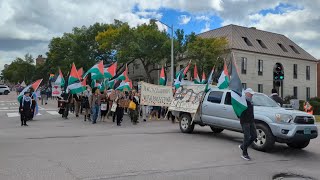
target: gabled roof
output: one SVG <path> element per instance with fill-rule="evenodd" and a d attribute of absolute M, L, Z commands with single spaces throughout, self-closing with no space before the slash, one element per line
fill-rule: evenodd
<path fill-rule="evenodd" d="M 294 58 L 304 60 L 319 61 L 303 49 L 285 36 L 280 34 L 259 30 L 255 28 L 250 28 L 234 25 L 231 24 L 223 27 L 205 32 L 197 35 L 200 37 L 205 38 L 226 37 L 229 43 L 228 45 L 230 49 L 234 49 L 247 51 L 278 56 L 285 57 Z M 247 45 L 247 44 L 244 39 L 245 38 L 251 42 L 252 46 Z M 265 48 L 262 47 L 257 40 L 261 40 L 261 42 L 267 47 Z M 287 51 L 286 53 L 279 45 L 280 43 Z"/>

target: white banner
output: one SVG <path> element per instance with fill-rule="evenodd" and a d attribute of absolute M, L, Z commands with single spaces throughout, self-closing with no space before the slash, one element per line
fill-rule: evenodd
<path fill-rule="evenodd" d="M 60 85 L 52 84 L 52 95 L 53 97 L 60 96 L 61 96 L 62 91 Z"/>
<path fill-rule="evenodd" d="M 173 98 L 173 95 L 171 86 L 167 86 L 155 85 L 143 82 L 141 82 L 141 100 L 140 104 L 144 105 L 155 106 L 166 106 L 166 107 L 170 106 L 171 102 Z"/>
<path fill-rule="evenodd" d="M 205 86 L 207 85 L 184 85 L 186 86 L 181 86 L 176 92 L 173 100 L 169 108 L 169 110 L 175 111 L 179 111 L 192 113 L 196 113 L 203 95 L 205 90 Z"/>

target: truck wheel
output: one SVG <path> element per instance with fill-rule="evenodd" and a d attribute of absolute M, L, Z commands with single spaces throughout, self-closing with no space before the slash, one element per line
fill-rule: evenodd
<path fill-rule="evenodd" d="M 257 124 L 256 125 L 257 137 L 254 141 L 252 145 L 253 148 L 260 151 L 268 151 L 272 149 L 274 145 L 275 141 L 275 139 L 271 131 L 268 126 L 260 123 L 259 123 Z"/>
<path fill-rule="evenodd" d="M 216 126 L 210 126 L 210 127 L 214 134 L 215 133 L 217 134 L 220 133 L 225 129 L 214 127 Z"/>
<path fill-rule="evenodd" d="M 298 149 L 302 149 L 307 147 L 309 145 L 310 141 L 311 140 L 308 140 L 304 141 L 300 141 L 289 143 L 287 143 L 288 146 L 292 148 Z"/>
<path fill-rule="evenodd" d="M 184 113 L 184 114 L 181 115 L 181 118 L 179 122 L 180 129 L 182 133 L 192 133 L 194 129 L 194 124 L 191 124 L 192 119 L 191 118 L 189 114 Z"/>
<path fill-rule="evenodd" d="M 9 91 L 4 91 L 4 95 L 8 95 L 9 93 Z"/>

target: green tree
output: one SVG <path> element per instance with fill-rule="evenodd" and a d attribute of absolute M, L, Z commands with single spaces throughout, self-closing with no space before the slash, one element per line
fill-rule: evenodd
<path fill-rule="evenodd" d="M 221 68 L 223 64 L 223 59 L 222 61 L 221 55 L 226 53 L 227 43 L 228 43 L 226 38 L 204 38 L 196 37 L 193 41 L 188 44 L 187 53 L 187 57 L 193 61 L 191 62 L 197 63 L 198 70 L 201 72 L 205 72 L 209 73 L 211 70 L 213 66 Z"/>

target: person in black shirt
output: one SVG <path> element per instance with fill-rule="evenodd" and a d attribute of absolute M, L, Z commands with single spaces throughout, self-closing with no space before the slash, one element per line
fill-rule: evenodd
<path fill-rule="evenodd" d="M 19 109 L 21 120 L 21 126 L 29 126 L 26 123 L 27 119 L 28 121 L 31 115 L 32 112 L 33 114 L 32 105 L 32 100 L 30 96 L 30 92 L 26 91 L 28 92 L 25 92 L 23 97 L 20 100 L 20 105 Z"/>
<path fill-rule="evenodd" d="M 245 90 L 245 93 L 247 105 L 247 109 L 241 114 L 240 119 L 240 124 L 241 124 L 244 136 L 243 144 L 241 145 L 239 145 L 239 147 L 242 151 L 242 158 L 249 161 L 251 159 L 248 154 L 247 149 L 253 142 L 257 137 L 257 134 L 254 119 L 254 111 L 252 101 L 252 96 L 254 95 L 254 91 L 250 88 L 249 88 Z"/>
<path fill-rule="evenodd" d="M 280 96 L 278 94 L 276 89 L 272 89 L 272 95 L 271 93 L 270 98 L 277 102 L 279 105 L 280 103 L 281 108 L 283 106 L 284 102 Z"/>

